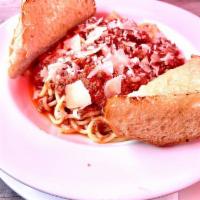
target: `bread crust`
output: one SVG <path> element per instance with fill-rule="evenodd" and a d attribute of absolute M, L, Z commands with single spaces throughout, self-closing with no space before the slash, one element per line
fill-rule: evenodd
<path fill-rule="evenodd" d="M 82 22 L 94 14 L 96 10 L 94 0 L 47 0 L 43 1 L 37 0 L 22 0 L 21 13 L 18 24 L 14 32 L 14 35 L 10 47 L 10 60 L 9 75 L 11 78 L 15 78 L 23 73 L 38 56 L 43 53 L 56 42 L 66 35 L 68 30 L 69 30 L 78 24 Z"/>
<path fill-rule="evenodd" d="M 197 94 L 160 96 L 144 97 L 135 97 L 116 96 L 108 100 L 105 109 L 105 117 L 109 123 L 112 129 L 117 135 L 121 136 L 125 136 L 134 139 L 153 144 L 159 146 L 163 146 L 177 144 L 187 142 L 195 139 L 200 138 L 200 93 L 195 93 Z"/>
<path fill-rule="evenodd" d="M 139 140 L 159 146 L 163 146 L 181 143 L 196 139 L 200 137 L 200 78 L 200 56 L 193 56 L 192 59 L 182 66 L 170 70 L 147 84 L 148 85 L 141 86 L 139 90 L 132 93 L 127 96 L 115 96 L 108 100 L 105 107 L 105 117 L 112 129 L 117 135 L 124 136 Z"/>

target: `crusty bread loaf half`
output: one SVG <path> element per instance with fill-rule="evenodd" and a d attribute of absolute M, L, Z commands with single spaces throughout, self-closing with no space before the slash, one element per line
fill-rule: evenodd
<path fill-rule="evenodd" d="M 181 94 L 185 94 L 196 93 L 200 92 L 200 57 L 198 56 L 193 56 L 191 60 L 187 61 L 187 63 L 177 68 L 169 70 L 165 73 L 164 74 L 159 76 L 155 79 L 150 82 L 146 85 L 141 86 L 139 90 L 137 91 L 132 92 L 132 93 L 128 95 L 133 97 L 138 96 L 153 96 L 162 95 Z"/>
<path fill-rule="evenodd" d="M 150 82 L 146 86 L 142 86 L 137 92 L 134 92 L 128 96 L 116 96 L 108 100 L 105 109 L 105 117 L 113 130 L 118 135 L 122 135 L 159 146 L 163 146 L 182 143 L 195 139 L 200 138 L 200 57 L 194 57 L 184 65 L 169 71 Z"/>
<path fill-rule="evenodd" d="M 95 4 L 94 0 L 23 0 L 22 2 L 20 19 L 14 33 L 13 39 L 10 46 L 10 60 L 9 75 L 12 79 L 22 74 L 38 56 L 46 51 L 52 45 L 63 37 L 64 37 L 68 30 L 87 19 L 95 13 Z"/>

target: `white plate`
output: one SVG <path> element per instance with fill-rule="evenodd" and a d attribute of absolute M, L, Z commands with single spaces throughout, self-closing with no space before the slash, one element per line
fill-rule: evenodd
<path fill-rule="evenodd" d="M 66 200 L 68 199 L 61 198 L 44 193 L 27 186 L 19 182 L 6 174 L 1 171 L 0 172 L 0 176 L 3 181 L 11 188 L 16 192 L 22 197 L 27 200 Z"/>
<path fill-rule="evenodd" d="M 51 195 L 44 193 L 32 188 L 25 185 L 19 182 L 13 178 L 4 173 L 0 171 L 0 178 L 11 188 L 21 196 L 27 200 L 68 200 L 65 198 L 61 198 Z M 188 200 L 184 198 L 179 198 L 179 194 L 177 193 L 173 193 L 175 194 L 171 194 L 164 197 L 160 197 L 153 200 Z M 181 193 L 184 193 L 184 196 L 191 197 L 195 196 L 187 193 L 189 192 L 187 190 L 192 190 L 189 188 Z M 200 184 L 199 185 L 200 187 Z M 197 190 L 197 187 L 196 188 Z"/>
<path fill-rule="evenodd" d="M 27 82 L 25 78 L 10 81 L 7 75 L 7 66 L 6 61 L 8 45 L 10 40 L 13 28 L 16 23 L 16 19 L 11 19 L 0 28 L 1 41 L 0 50 L 0 164 L 1 168 L 9 174 L 26 184 L 43 191 L 63 197 L 75 199 L 132 199 L 130 200 L 139 199 L 152 198 L 179 190 L 200 180 L 200 142 L 195 142 L 168 148 L 159 148 L 135 142 L 127 142 L 115 144 L 100 145 L 94 144 L 88 140 L 79 136 L 70 136 L 63 139 L 45 133 L 45 130 L 52 133 L 57 129 L 50 125 L 47 119 L 38 114 L 31 102 Z M 163 31 L 172 39 L 176 41 L 187 57 L 192 53 L 197 53 L 200 49 L 200 42 L 199 38 L 200 26 L 200 21 L 198 17 L 187 12 L 167 4 L 156 1 L 144 0 L 140 1 L 126 0 L 115 0 L 103 1 L 97 0 L 97 7 L 99 12 L 106 11 L 108 12 L 114 10 L 123 15 L 130 17 L 139 21 L 150 20 L 158 23 Z"/>

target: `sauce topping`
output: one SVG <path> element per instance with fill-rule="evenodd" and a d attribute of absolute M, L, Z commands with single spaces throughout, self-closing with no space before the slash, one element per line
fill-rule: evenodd
<path fill-rule="evenodd" d="M 106 98 L 110 97 L 117 94 L 127 95 L 133 91 L 138 90 L 140 86 L 146 84 L 151 80 L 168 70 L 184 64 L 184 58 L 179 49 L 162 34 L 155 25 L 149 24 L 138 25 L 134 22 L 130 20 L 119 18 L 100 18 L 92 17 L 83 24 L 79 25 L 74 29 L 61 41 L 57 45 L 54 49 L 42 55 L 37 62 L 35 70 L 35 85 L 39 90 L 45 82 L 49 83 L 53 89 L 57 90 L 60 96 L 65 95 L 67 90 L 72 95 L 70 88 L 79 81 L 81 88 L 84 88 L 85 94 L 87 94 L 86 89 L 91 98 L 90 103 L 101 107 L 105 104 Z M 88 99 L 90 98 L 86 95 Z"/>

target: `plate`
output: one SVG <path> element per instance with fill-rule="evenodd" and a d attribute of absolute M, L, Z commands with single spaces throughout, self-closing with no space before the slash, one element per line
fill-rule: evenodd
<path fill-rule="evenodd" d="M 199 141 L 173 147 L 164 148 L 160 148 L 133 141 L 101 145 L 95 144 L 87 139 L 80 136 L 57 137 L 57 129 L 51 125 L 47 119 L 41 116 L 35 109 L 31 102 L 29 91 L 28 82 L 26 78 L 21 78 L 14 80 L 9 80 L 7 73 L 8 66 L 7 61 L 8 46 L 11 38 L 13 28 L 17 21 L 16 17 L 6 22 L 0 29 L 1 40 L 0 51 L 0 144 L 0 165 L 3 170 L 25 184 L 42 191 L 62 197 L 86 200 L 111 199 L 147 199 L 167 194 L 179 190 L 192 184 L 200 180 L 200 143 Z M 157 1 L 145 0 L 140 1 L 128 0 L 115 0 L 103 1 L 97 0 L 97 7 L 99 13 L 111 12 L 113 10 L 126 17 L 132 18 L 138 21 L 149 21 L 157 23 L 161 29 L 171 40 L 175 41 L 184 54 L 188 57 L 193 53 L 198 54 L 200 49 L 199 30 L 200 32 L 200 21 L 198 17 L 186 11 L 177 8 L 168 4 Z"/>
<path fill-rule="evenodd" d="M 4 173 L 0 171 L 0 176 L 3 181 L 11 188 L 21 196 L 25 199 L 28 200 L 68 200 L 66 199 L 65 199 L 50 195 L 39 191 L 25 185 L 19 182 L 13 178 Z"/>
<path fill-rule="evenodd" d="M 61 198 L 45 193 L 41 192 L 37 190 L 27 186 L 23 184 L 11 177 L 4 173 L 0 171 L 0 176 L 3 181 L 11 188 L 26 200 L 36 200 L 34 199 L 41 200 L 68 200 L 65 198 Z M 187 189 L 181 192 L 181 194 L 177 193 L 171 194 L 164 197 L 160 197 L 153 200 L 190 200 L 192 191 L 190 193 L 186 190 L 191 190 L 191 188 L 187 188 Z M 193 188 L 195 187 L 197 195 L 199 187 L 196 187 L 196 185 L 191 187 Z M 188 197 L 187 199 L 183 198 L 178 198 L 183 195 L 182 194 L 183 192 L 184 196 Z M 197 196 L 196 196 L 194 197 L 199 197 Z M 200 184 L 199 185 L 200 187 Z"/>

